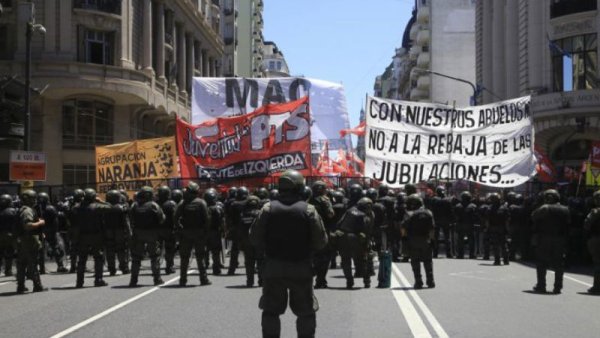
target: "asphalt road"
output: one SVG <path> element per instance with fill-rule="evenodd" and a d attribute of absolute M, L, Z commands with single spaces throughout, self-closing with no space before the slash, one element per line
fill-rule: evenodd
<path fill-rule="evenodd" d="M 528 292 L 535 283 L 535 270 L 527 265 L 512 263 L 508 266 L 493 266 L 490 261 L 470 260 L 436 259 L 434 265 L 437 287 L 433 289 L 412 290 L 413 278 L 409 263 L 394 264 L 392 287 L 388 289 L 362 289 L 362 280 L 356 280 L 354 290 L 345 290 L 345 280 L 340 269 L 330 270 L 328 277 L 329 289 L 315 291 L 321 307 L 317 315 L 317 337 L 575 337 L 596 337 L 600 331 L 600 322 L 596 317 L 600 304 L 600 298 L 584 293 L 593 281 L 587 273 L 566 273 L 562 295 L 541 295 Z M 13 277 L 0 277 L 0 337 L 260 337 L 260 311 L 257 306 L 261 291 L 259 287 L 245 288 L 244 270 L 240 268 L 235 276 L 209 276 L 214 285 L 201 286 L 194 270 L 188 280 L 189 287 L 178 288 L 178 275 L 163 276 L 166 285 L 153 287 L 149 269 L 146 261 L 138 288 L 128 288 L 129 275 L 106 277 L 109 287 L 95 288 L 89 272 L 85 289 L 74 289 L 75 274 L 49 274 L 41 276 L 44 286 L 51 288 L 49 292 L 21 295 L 15 295 L 16 284 Z M 282 318 L 282 337 L 295 337 L 295 317 L 288 310 Z M 552 285 L 553 274 L 548 273 L 548 285 Z M 54 272 L 54 266 L 48 263 L 49 270 Z"/>

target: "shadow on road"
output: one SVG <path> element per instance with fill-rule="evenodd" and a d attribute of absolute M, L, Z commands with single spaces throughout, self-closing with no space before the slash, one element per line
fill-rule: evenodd
<path fill-rule="evenodd" d="M 6 292 L 0 293 L 0 297 L 7 297 L 14 296 L 18 295 L 16 291 L 12 291 L 10 292 Z"/>
<path fill-rule="evenodd" d="M 231 285 L 229 286 L 225 286 L 225 288 L 230 289 L 249 289 L 258 288 L 258 286 L 248 287 L 245 285 Z"/>
<path fill-rule="evenodd" d="M 531 290 L 524 290 L 521 292 L 534 295 L 545 296 L 556 296 L 559 294 L 554 294 L 550 292 L 548 292 L 542 293 Z"/>
<path fill-rule="evenodd" d="M 595 297 L 600 297 L 600 294 L 593 294 L 586 292 L 577 292 L 577 294 L 586 296 Z"/>

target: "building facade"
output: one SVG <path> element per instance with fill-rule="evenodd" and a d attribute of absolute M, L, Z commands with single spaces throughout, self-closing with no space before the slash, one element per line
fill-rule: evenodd
<path fill-rule="evenodd" d="M 264 70 L 266 77 L 290 77 L 290 72 L 287 63 L 283 54 L 274 42 L 270 41 L 265 41 L 263 45 L 263 52 L 264 56 L 263 58 L 262 69 Z"/>
<path fill-rule="evenodd" d="M 236 58 L 234 59 L 236 71 L 236 75 L 240 77 L 265 77 L 265 72 L 262 67 L 263 59 L 263 50 L 264 40 L 262 32 L 264 24 L 262 15 L 264 4 L 264 0 L 237 0 L 239 15 L 237 19 L 237 40 L 238 44 L 237 49 Z"/>
<path fill-rule="evenodd" d="M 45 26 L 45 34 L 34 34 L 31 40 L 32 63 L 31 82 L 33 89 L 31 108 L 31 150 L 45 152 L 47 160 L 47 180 L 44 184 L 78 184 L 95 181 L 94 149 L 96 145 L 117 143 L 137 139 L 174 135 L 175 116 L 190 120 L 191 85 L 193 76 L 215 77 L 221 75 L 224 46 L 221 35 L 221 8 L 218 0 L 38 0 L 32 2 L 35 7 L 35 23 Z M 0 19 L 0 78 L 16 81 L 5 88 L 14 87 L 14 83 L 22 83 L 25 75 L 26 47 L 26 22 L 32 17 L 30 2 L 2 0 L 3 13 Z M 7 109 L 0 109 L 0 118 L 11 121 L 16 127 L 17 133 L 0 135 L 0 181 L 8 180 L 7 165 L 9 149 L 22 149 L 18 126 L 23 124 L 23 114 L 6 114 Z M 13 103 L 22 105 L 22 98 L 14 96 Z"/>
<path fill-rule="evenodd" d="M 481 99 L 485 103 L 527 95 L 532 95 L 531 107 L 535 124 L 535 142 L 550 158 L 562 174 L 564 167 L 579 168 L 589 154 L 591 141 L 600 139 L 600 95 L 598 75 L 599 54 L 597 36 L 600 29 L 600 19 L 597 0 L 549 0 L 537 1 L 515 0 L 486 0 L 477 2 L 477 82 L 491 90 L 482 92 Z"/>

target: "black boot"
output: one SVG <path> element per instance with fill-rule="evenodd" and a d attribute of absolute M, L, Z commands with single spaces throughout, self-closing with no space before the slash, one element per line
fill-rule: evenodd
<path fill-rule="evenodd" d="M 34 271 L 32 275 L 33 282 L 34 286 L 33 288 L 33 292 L 43 292 L 49 290 L 46 288 L 42 286 L 40 275 Z"/>
<path fill-rule="evenodd" d="M 426 276 L 426 283 L 429 288 L 435 288 L 435 284 L 433 272 L 433 262 L 431 261 L 426 261 L 425 260 L 424 265 Z"/>
<path fill-rule="evenodd" d="M 414 285 L 414 289 L 422 289 L 423 287 L 423 282 L 421 272 L 420 262 L 411 259 L 411 265 L 413 272 L 415 281 Z"/>
<path fill-rule="evenodd" d="M 18 294 L 22 294 L 29 290 L 25 287 L 25 281 L 26 277 L 25 272 L 25 267 L 20 264 L 17 264 L 17 292 Z"/>
<path fill-rule="evenodd" d="M 76 273 L 76 288 L 82 288 L 84 284 L 84 279 L 86 264 L 85 260 L 81 259 L 78 260 L 78 261 Z"/>
<path fill-rule="evenodd" d="M 197 256 L 196 258 L 198 265 L 198 271 L 200 279 L 200 285 L 204 286 L 212 284 L 208 278 L 207 275 L 206 267 L 202 264 L 203 260 L 201 256 Z"/>
<path fill-rule="evenodd" d="M 12 270 L 13 261 L 12 258 L 6 258 L 5 265 L 5 276 L 11 276 L 13 275 Z"/>
<path fill-rule="evenodd" d="M 133 260 L 132 262 L 131 269 L 131 273 L 129 286 L 132 287 L 136 287 L 138 284 L 138 278 L 140 270 L 141 265 L 141 261 L 137 260 Z"/>
<path fill-rule="evenodd" d="M 94 278 L 95 276 L 94 286 L 97 287 L 107 286 L 108 285 L 103 279 L 103 274 L 104 260 L 102 256 L 98 256 L 100 257 L 94 257 Z"/>
<path fill-rule="evenodd" d="M 164 283 L 160 276 L 160 261 L 156 258 L 151 260 L 151 268 L 153 276 L 153 281 L 155 286 L 160 285 Z"/>
<path fill-rule="evenodd" d="M 189 257 L 182 257 L 180 263 L 180 274 L 179 285 L 183 287 L 187 285 L 187 274 L 189 262 Z"/>
<path fill-rule="evenodd" d="M 538 267 L 536 270 L 537 280 L 537 284 L 533 287 L 533 291 L 539 293 L 546 293 L 546 270 Z"/>
<path fill-rule="evenodd" d="M 591 294 L 595 294 L 596 295 L 600 294 L 600 273 L 595 273 L 594 275 L 594 279 L 593 286 L 587 291 Z"/>

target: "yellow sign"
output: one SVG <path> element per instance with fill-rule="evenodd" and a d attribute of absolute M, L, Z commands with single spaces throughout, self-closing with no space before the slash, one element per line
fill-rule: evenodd
<path fill-rule="evenodd" d="M 149 186 L 156 187 L 167 183 L 167 179 L 178 177 L 176 146 L 174 137 L 168 137 L 133 141 L 124 143 L 96 147 L 96 180 L 98 193 L 103 194 L 112 189 L 123 189 L 131 193 L 137 191 L 143 186 Z"/>
<path fill-rule="evenodd" d="M 586 175 L 586 185 L 589 186 L 600 186 L 600 168 L 596 168 L 592 167 L 591 163 L 587 161 L 586 168 L 587 166 Z"/>

